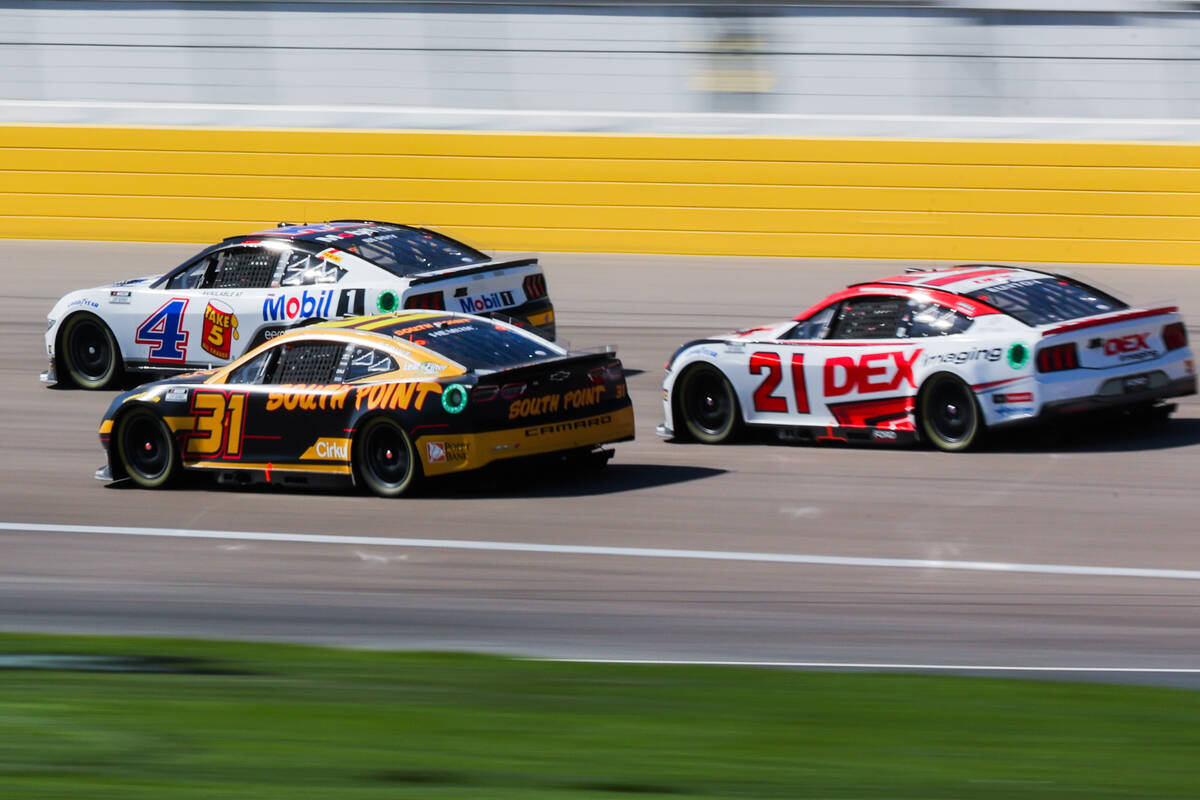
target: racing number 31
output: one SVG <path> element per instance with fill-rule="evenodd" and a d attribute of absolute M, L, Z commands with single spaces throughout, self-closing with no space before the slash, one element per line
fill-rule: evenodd
<path fill-rule="evenodd" d="M 186 453 L 192 456 L 241 458 L 247 393 L 229 393 L 197 390 L 193 394 L 191 410 L 194 418 L 193 433 L 187 438 Z"/>
<path fill-rule="evenodd" d="M 781 357 L 778 353 L 765 351 L 752 353 L 749 362 L 749 372 L 755 375 L 765 372 L 766 376 L 753 395 L 754 409 L 759 412 L 767 412 L 788 413 L 787 397 L 772 394 L 782 381 Z M 803 353 L 792 353 L 791 368 L 796 408 L 795 412 L 801 414 L 810 413 L 803 366 L 804 358 Z"/>

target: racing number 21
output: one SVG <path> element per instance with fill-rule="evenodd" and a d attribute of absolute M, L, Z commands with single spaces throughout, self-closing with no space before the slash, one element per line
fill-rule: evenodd
<path fill-rule="evenodd" d="M 766 351 L 752 353 L 749 362 L 749 372 L 755 375 L 765 372 L 766 376 L 753 395 L 754 409 L 759 412 L 769 412 L 788 413 L 787 397 L 772 394 L 782 381 L 781 357 L 778 353 Z M 810 413 L 803 366 L 804 358 L 803 353 L 792 353 L 791 368 L 796 408 L 794 412 L 802 414 Z"/>
<path fill-rule="evenodd" d="M 229 393 L 197 390 L 193 394 L 191 410 L 194 418 L 193 433 L 187 438 L 186 453 L 192 456 L 237 458 L 241 456 L 247 393 Z"/>

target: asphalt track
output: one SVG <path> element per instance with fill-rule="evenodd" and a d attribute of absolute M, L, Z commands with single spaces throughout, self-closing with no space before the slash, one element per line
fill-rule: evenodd
<path fill-rule="evenodd" d="M 1200 495 L 1200 401 L 1189 397 L 1163 426 L 1129 430 L 1040 431 L 1002 440 L 980 454 L 752 443 L 712 448 L 663 442 L 653 435 L 661 416 L 660 370 L 670 351 L 689 338 L 791 315 L 834 288 L 895 270 L 895 264 L 790 260 L 543 255 L 563 337 L 577 347 L 615 343 L 629 371 L 639 433 L 601 474 L 580 477 L 512 468 L 436 486 L 428 496 L 391 502 L 363 495 L 276 489 L 233 491 L 199 483 L 158 493 L 96 482 L 91 475 L 102 459 L 95 428 L 111 394 L 51 389 L 39 383 L 46 314 L 55 298 L 71 289 L 163 270 L 195 251 L 195 246 L 0 241 L 5 283 L 0 315 L 0 629 L 270 639 L 378 647 L 491 651 L 561 658 L 758 662 L 833 665 L 949 666 L 957 670 L 1200 685 Z M 1200 272 L 1184 268 L 1071 266 L 1070 271 L 1136 301 L 1175 300 L 1194 324 L 1200 319 Z"/>

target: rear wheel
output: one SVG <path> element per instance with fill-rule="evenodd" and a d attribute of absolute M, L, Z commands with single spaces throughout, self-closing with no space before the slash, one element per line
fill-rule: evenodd
<path fill-rule="evenodd" d="M 918 407 L 919 422 L 922 436 L 938 449 L 950 452 L 967 450 L 977 444 L 983 433 L 982 416 L 973 392 L 961 379 L 946 373 L 939 373 L 928 380 L 922 389 Z"/>
<path fill-rule="evenodd" d="M 118 461 L 126 473 L 136 484 L 144 488 L 158 488 L 168 485 L 178 474 L 180 467 L 180 458 L 172 433 L 162 418 L 152 410 L 144 408 L 136 408 L 123 415 L 119 421 L 115 437 Z"/>
<path fill-rule="evenodd" d="M 352 455 L 355 472 L 360 482 L 375 494 L 384 497 L 399 497 L 411 491 L 419 481 L 422 474 L 415 449 L 409 436 L 397 423 L 385 417 L 376 417 L 367 422 L 360 430 L 354 444 Z"/>
<path fill-rule="evenodd" d="M 87 389 L 100 389 L 108 387 L 117 380 L 121 372 L 119 349 L 111 330 L 96 316 L 86 313 L 78 313 L 64 321 L 59 352 L 64 374 L 79 387 Z"/>
<path fill-rule="evenodd" d="M 739 426 L 739 410 L 735 393 L 728 380 L 720 370 L 710 364 L 699 364 L 688 369 L 677 382 L 678 411 L 682 417 L 683 428 L 689 436 L 698 441 L 710 444 L 724 443 L 734 438 Z"/>

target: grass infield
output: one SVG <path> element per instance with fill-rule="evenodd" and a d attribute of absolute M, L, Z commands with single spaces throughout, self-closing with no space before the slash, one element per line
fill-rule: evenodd
<path fill-rule="evenodd" d="M 883 674 L 836 674 L 767 669 L 561 664 L 469 655 L 358 651 L 279 645 L 114 638 L 0 635 L 0 798 L 623 798 L 659 796 L 673 798 L 1195 798 L 1200 786 L 1200 692 L 1132 686 Z"/>

